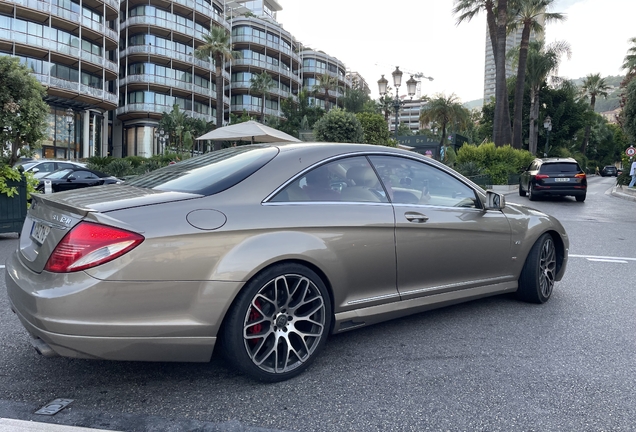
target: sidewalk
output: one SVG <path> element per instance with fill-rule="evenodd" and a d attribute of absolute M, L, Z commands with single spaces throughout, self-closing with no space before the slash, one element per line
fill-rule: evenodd
<path fill-rule="evenodd" d="M 16 420 L 14 419 L 0 418 L 0 432 L 113 432 L 105 430 L 61 425 L 50 423 L 45 423 L 29 421 Z"/>
<path fill-rule="evenodd" d="M 611 195 L 623 199 L 636 202 L 636 188 L 629 188 L 626 186 L 615 186 L 612 188 Z"/>

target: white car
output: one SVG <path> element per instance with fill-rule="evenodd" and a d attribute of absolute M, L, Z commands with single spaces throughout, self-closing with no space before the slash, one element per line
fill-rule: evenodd
<path fill-rule="evenodd" d="M 39 159 L 35 159 L 17 163 L 16 166 L 22 166 L 25 172 L 29 172 L 33 173 L 35 178 L 41 178 L 59 169 L 82 167 L 85 167 L 85 164 L 77 162 L 53 160 Z"/>

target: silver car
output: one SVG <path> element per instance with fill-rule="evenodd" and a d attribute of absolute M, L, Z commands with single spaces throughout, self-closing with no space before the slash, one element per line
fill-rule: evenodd
<path fill-rule="evenodd" d="M 25 172 L 29 172 L 33 173 L 35 178 L 41 178 L 57 170 L 62 169 L 83 167 L 87 166 L 83 163 L 71 161 L 52 160 L 43 159 L 31 160 L 21 161 L 16 164 L 17 166 L 21 166 Z"/>
<path fill-rule="evenodd" d="M 482 297 L 515 292 L 520 299 L 540 304 L 549 299 L 555 284 L 565 273 L 569 243 L 564 228 L 554 217 L 519 205 L 506 205 L 504 196 L 483 190 L 446 166 L 416 153 L 387 147 L 356 144 L 302 143 L 240 146 L 210 153 L 143 175 L 125 184 L 101 186 L 49 195 L 35 195 L 21 234 L 19 248 L 6 262 L 6 284 L 12 309 L 33 338 L 34 347 L 44 355 L 116 360 L 209 362 L 216 344 L 237 370 L 263 381 L 280 381 L 297 375 L 311 363 L 331 333 L 343 332 L 395 318 Z"/>

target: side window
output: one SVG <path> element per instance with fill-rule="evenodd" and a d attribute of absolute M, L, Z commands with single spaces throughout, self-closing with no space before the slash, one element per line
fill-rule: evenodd
<path fill-rule="evenodd" d="M 384 156 L 371 156 L 371 161 L 380 175 L 391 201 L 397 204 L 417 204 L 447 207 L 457 207 L 476 208 L 481 206 L 473 189 L 469 187 L 459 180 L 439 169 L 428 164 L 407 158 Z"/>
<path fill-rule="evenodd" d="M 365 157 L 351 157 L 337 160 L 317 167 L 297 178 L 272 198 L 271 202 L 382 202 L 388 203 L 388 199 L 375 172 Z"/>
<path fill-rule="evenodd" d="M 71 174 L 71 175 L 75 177 L 77 179 L 89 179 L 93 178 L 93 174 L 91 172 L 85 171 L 76 171 Z"/>
<path fill-rule="evenodd" d="M 76 168 L 76 165 L 74 165 L 69 163 L 65 163 L 61 162 L 63 163 L 57 163 L 58 170 L 59 169 Z"/>
<path fill-rule="evenodd" d="M 41 172 L 52 172 L 56 170 L 55 165 L 53 162 L 44 162 L 46 163 L 42 163 L 36 166 L 39 170 Z"/>

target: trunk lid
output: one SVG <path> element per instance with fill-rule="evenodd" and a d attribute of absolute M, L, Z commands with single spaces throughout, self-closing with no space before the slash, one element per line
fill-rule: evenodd
<path fill-rule="evenodd" d="M 160 191 L 121 184 L 117 185 L 99 186 L 73 191 L 43 195 L 39 194 L 33 194 L 31 207 L 28 212 L 21 232 L 19 249 L 21 258 L 25 265 L 33 271 L 38 273 L 43 270 L 51 254 L 57 245 L 70 230 L 93 213 L 102 213 L 134 207 L 198 198 L 200 195 L 178 192 Z"/>

